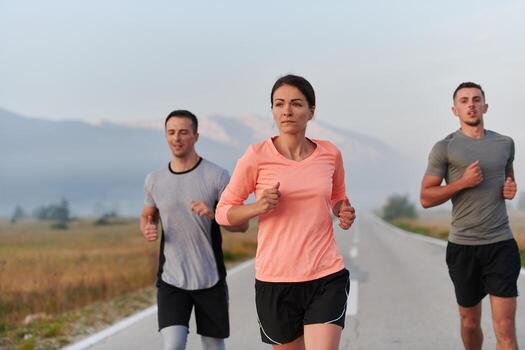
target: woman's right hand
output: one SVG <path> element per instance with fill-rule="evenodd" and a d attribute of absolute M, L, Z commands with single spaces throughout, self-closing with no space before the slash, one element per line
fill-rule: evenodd
<path fill-rule="evenodd" d="M 280 195 L 279 188 L 280 184 L 278 181 L 275 185 L 268 189 L 264 189 L 260 197 L 256 202 L 258 209 L 259 215 L 268 213 L 277 207 L 279 201 Z"/>

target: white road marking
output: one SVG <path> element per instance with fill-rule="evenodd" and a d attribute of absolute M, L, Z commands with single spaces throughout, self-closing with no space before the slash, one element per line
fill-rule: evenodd
<path fill-rule="evenodd" d="M 347 309 L 346 315 L 349 316 L 353 316 L 357 315 L 358 311 L 358 289 L 359 284 L 358 280 L 352 279 L 350 281 L 350 292 L 349 290 Z"/>
<path fill-rule="evenodd" d="M 157 312 L 157 305 L 153 305 L 126 318 L 111 326 L 80 341 L 71 345 L 62 348 L 62 350 L 84 350 L 109 337 L 121 331 L 139 321 Z M 242 270 L 254 264 L 254 259 L 251 259 L 240 264 L 234 267 L 230 270 L 228 270 L 228 275 L 233 275 Z"/>
<path fill-rule="evenodd" d="M 353 246 L 350 251 L 350 253 L 349 253 L 351 258 L 354 259 L 358 256 L 358 248 L 355 246 Z"/>
<path fill-rule="evenodd" d="M 69 346 L 63 348 L 63 350 L 82 350 L 94 345 L 99 342 L 108 337 L 128 327 L 144 318 L 156 313 L 157 311 L 157 304 L 150 307 L 122 320 L 115 324 L 91 336 Z"/>
<path fill-rule="evenodd" d="M 357 245 L 359 242 L 359 230 L 357 226 L 354 227 L 353 237 L 353 241 L 354 245 Z"/>
<path fill-rule="evenodd" d="M 447 241 L 415 233 L 406 231 L 399 228 L 389 223 L 374 215 L 371 217 L 373 217 L 377 223 L 381 224 L 391 229 L 395 233 L 399 235 L 407 237 L 413 239 L 427 242 L 433 244 L 446 247 Z"/>

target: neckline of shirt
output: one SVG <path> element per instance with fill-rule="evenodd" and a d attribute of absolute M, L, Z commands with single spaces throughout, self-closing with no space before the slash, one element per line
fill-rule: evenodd
<path fill-rule="evenodd" d="M 202 157 L 199 157 L 199 159 L 197 163 L 191 168 L 187 170 L 181 172 L 177 172 L 172 169 L 171 166 L 171 160 L 168 164 L 168 168 L 171 173 L 175 175 L 180 175 L 188 173 L 194 170 L 199 166 L 203 159 Z"/>
<path fill-rule="evenodd" d="M 312 139 L 308 138 L 305 138 L 315 144 L 316 146 L 314 150 L 309 156 L 304 159 L 300 161 L 298 161 L 292 160 L 287 158 L 278 151 L 273 142 L 273 140 L 278 136 L 271 136 L 267 141 L 272 152 L 275 155 L 284 161 L 291 165 L 297 166 L 301 166 L 309 162 L 316 157 L 319 152 L 320 147 L 319 143 Z"/>
<path fill-rule="evenodd" d="M 484 129 L 484 133 L 483 137 L 479 138 L 470 137 L 463 132 L 461 128 L 457 130 L 457 134 L 466 139 L 469 140 L 476 142 L 482 141 L 486 139 L 489 135 L 491 133 L 490 130 Z"/>

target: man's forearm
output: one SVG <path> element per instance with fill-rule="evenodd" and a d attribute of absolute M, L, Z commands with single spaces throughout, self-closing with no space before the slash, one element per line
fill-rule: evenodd
<path fill-rule="evenodd" d="M 156 213 L 150 215 L 143 213 L 140 215 L 140 219 L 139 223 L 141 231 L 143 231 L 146 224 L 148 224 L 149 218 L 151 215 L 151 221 L 153 224 L 157 224 L 158 222 L 158 217 Z"/>
<path fill-rule="evenodd" d="M 439 185 L 435 186 L 430 186 L 422 189 L 420 198 L 421 204 L 424 208 L 428 208 L 436 206 L 446 202 L 464 188 L 460 181 L 456 181 L 444 186 Z"/>

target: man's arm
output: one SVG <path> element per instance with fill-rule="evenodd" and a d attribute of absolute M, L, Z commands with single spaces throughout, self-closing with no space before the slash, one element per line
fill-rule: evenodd
<path fill-rule="evenodd" d="M 191 210 L 198 215 L 207 217 L 211 220 L 215 219 L 215 214 L 213 210 L 208 207 L 204 201 L 191 201 Z M 250 224 L 246 221 L 246 222 L 236 225 L 221 225 L 225 230 L 232 232 L 246 232 Z"/>
<path fill-rule="evenodd" d="M 441 204 L 449 200 L 460 191 L 464 189 L 476 186 L 483 181 L 483 176 L 479 165 L 479 161 L 476 161 L 468 166 L 461 178 L 447 185 L 441 186 L 443 178 L 438 176 L 426 175 L 423 177 L 420 196 L 420 201 L 423 208 L 430 208 Z"/>
<path fill-rule="evenodd" d="M 158 209 L 154 207 L 149 207 L 145 206 L 142 211 L 140 218 L 140 230 L 144 238 L 149 241 L 155 241 L 158 237 L 157 225 L 159 220 Z"/>
<path fill-rule="evenodd" d="M 421 186 L 420 201 L 423 208 L 430 208 L 441 204 L 447 201 L 451 198 L 458 192 L 463 189 L 459 181 L 454 182 L 445 186 L 441 186 L 443 179 L 442 177 L 428 175 L 424 175 Z"/>
<path fill-rule="evenodd" d="M 503 198 L 508 200 L 512 200 L 515 196 L 517 192 L 517 184 L 516 184 L 513 170 L 510 170 L 506 172 L 506 179 L 503 188 L 502 192 L 503 194 Z"/>

